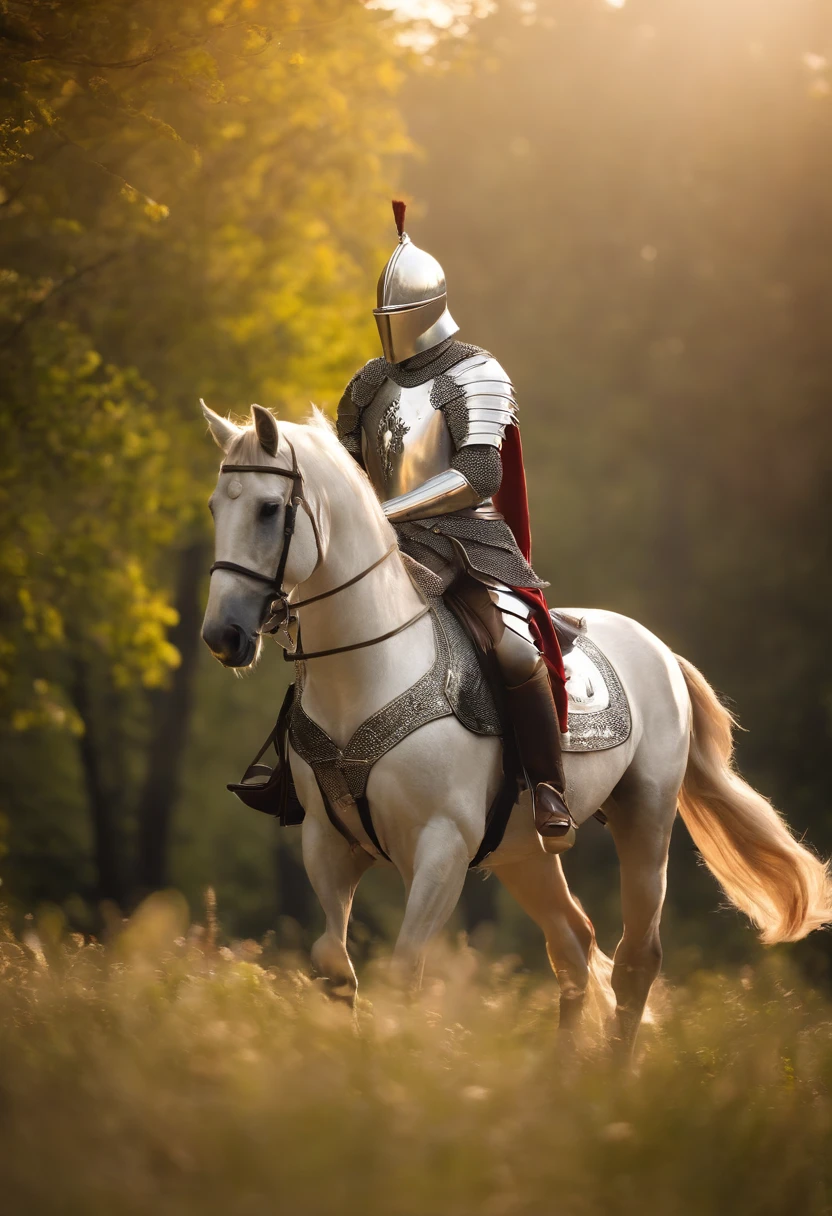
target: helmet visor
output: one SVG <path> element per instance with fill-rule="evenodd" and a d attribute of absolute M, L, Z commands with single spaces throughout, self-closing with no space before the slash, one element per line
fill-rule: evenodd
<path fill-rule="evenodd" d="M 456 332 L 457 327 L 447 311 L 447 295 L 443 294 L 426 302 L 408 306 L 392 308 L 378 308 L 374 310 L 384 356 L 389 363 L 394 364 L 402 362 L 442 341 Z"/>

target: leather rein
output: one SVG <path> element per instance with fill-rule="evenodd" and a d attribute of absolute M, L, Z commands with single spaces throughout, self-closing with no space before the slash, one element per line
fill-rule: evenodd
<path fill-rule="evenodd" d="M 221 464 L 220 475 L 227 473 L 265 473 L 288 478 L 292 481 L 292 493 L 285 506 L 282 549 L 276 573 L 272 576 L 231 561 L 215 561 L 209 570 L 211 575 L 217 570 L 227 570 L 265 583 L 276 591 L 275 602 L 279 602 L 287 612 L 331 597 L 359 582 L 382 564 L 398 547 L 397 542 L 390 546 L 383 555 L 359 573 L 338 586 L 301 601 L 290 602 L 283 583 L 290 545 L 294 534 L 298 507 L 302 506 L 308 512 L 320 558 L 321 552 L 319 536 L 312 512 L 303 494 L 303 476 L 298 467 L 294 449 L 289 442 L 293 466 L 291 470 L 268 465 Z M 393 630 L 365 641 L 315 652 L 281 651 L 286 662 L 297 662 L 339 654 L 369 647 L 389 639 L 404 631 L 421 619 L 431 610 L 426 604 L 420 611 Z"/>

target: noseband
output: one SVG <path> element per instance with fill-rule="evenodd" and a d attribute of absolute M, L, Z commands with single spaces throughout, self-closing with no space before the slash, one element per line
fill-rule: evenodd
<path fill-rule="evenodd" d="M 390 546 L 383 555 L 358 574 L 336 587 L 302 601 L 289 602 L 283 583 L 290 545 L 294 534 L 298 507 L 302 507 L 307 511 L 314 533 L 319 561 L 322 555 L 319 535 L 312 510 L 303 493 L 303 476 L 298 467 L 294 448 L 289 441 L 293 466 L 291 470 L 269 465 L 247 465 L 222 463 L 219 473 L 266 473 L 288 478 L 292 481 L 292 493 L 285 507 L 282 549 L 276 573 L 272 576 L 239 564 L 227 561 L 215 561 L 209 570 L 211 575 L 217 570 L 228 570 L 267 584 L 276 592 L 275 598 L 288 612 L 329 597 L 356 584 L 384 562 L 398 547 L 397 542 Z M 297 650 L 291 652 L 283 651 L 284 660 L 291 662 L 323 657 L 364 648 L 389 639 L 408 628 L 426 615 L 430 608 L 426 605 L 423 609 L 392 631 L 366 641 L 322 651 L 307 653 Z"/>

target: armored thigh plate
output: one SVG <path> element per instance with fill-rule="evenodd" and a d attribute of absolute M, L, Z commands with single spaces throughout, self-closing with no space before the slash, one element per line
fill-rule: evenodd
<path fill-rule="evenodd" d="M 509 587 L 504 584 L 477 576 L 486 586 L 490 597 L 500 613 L 505 628 L 531 644 L 536 645 L 530 626 L 532 611 L 531 607 Z"/>

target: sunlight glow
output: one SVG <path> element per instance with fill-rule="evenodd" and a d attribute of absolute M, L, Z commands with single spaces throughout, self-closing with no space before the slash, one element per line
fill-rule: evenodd
<path fill-rule="evenodd" d="M 426 54 L 435 46 L 443 33 L 454 37 L 465 37 L 474 21 L 488 16 L 496 7 L 492 0 L 369 0 L 368 8 L 389 11 L 403 25 L 397 41 L 419 53 Z"/>

